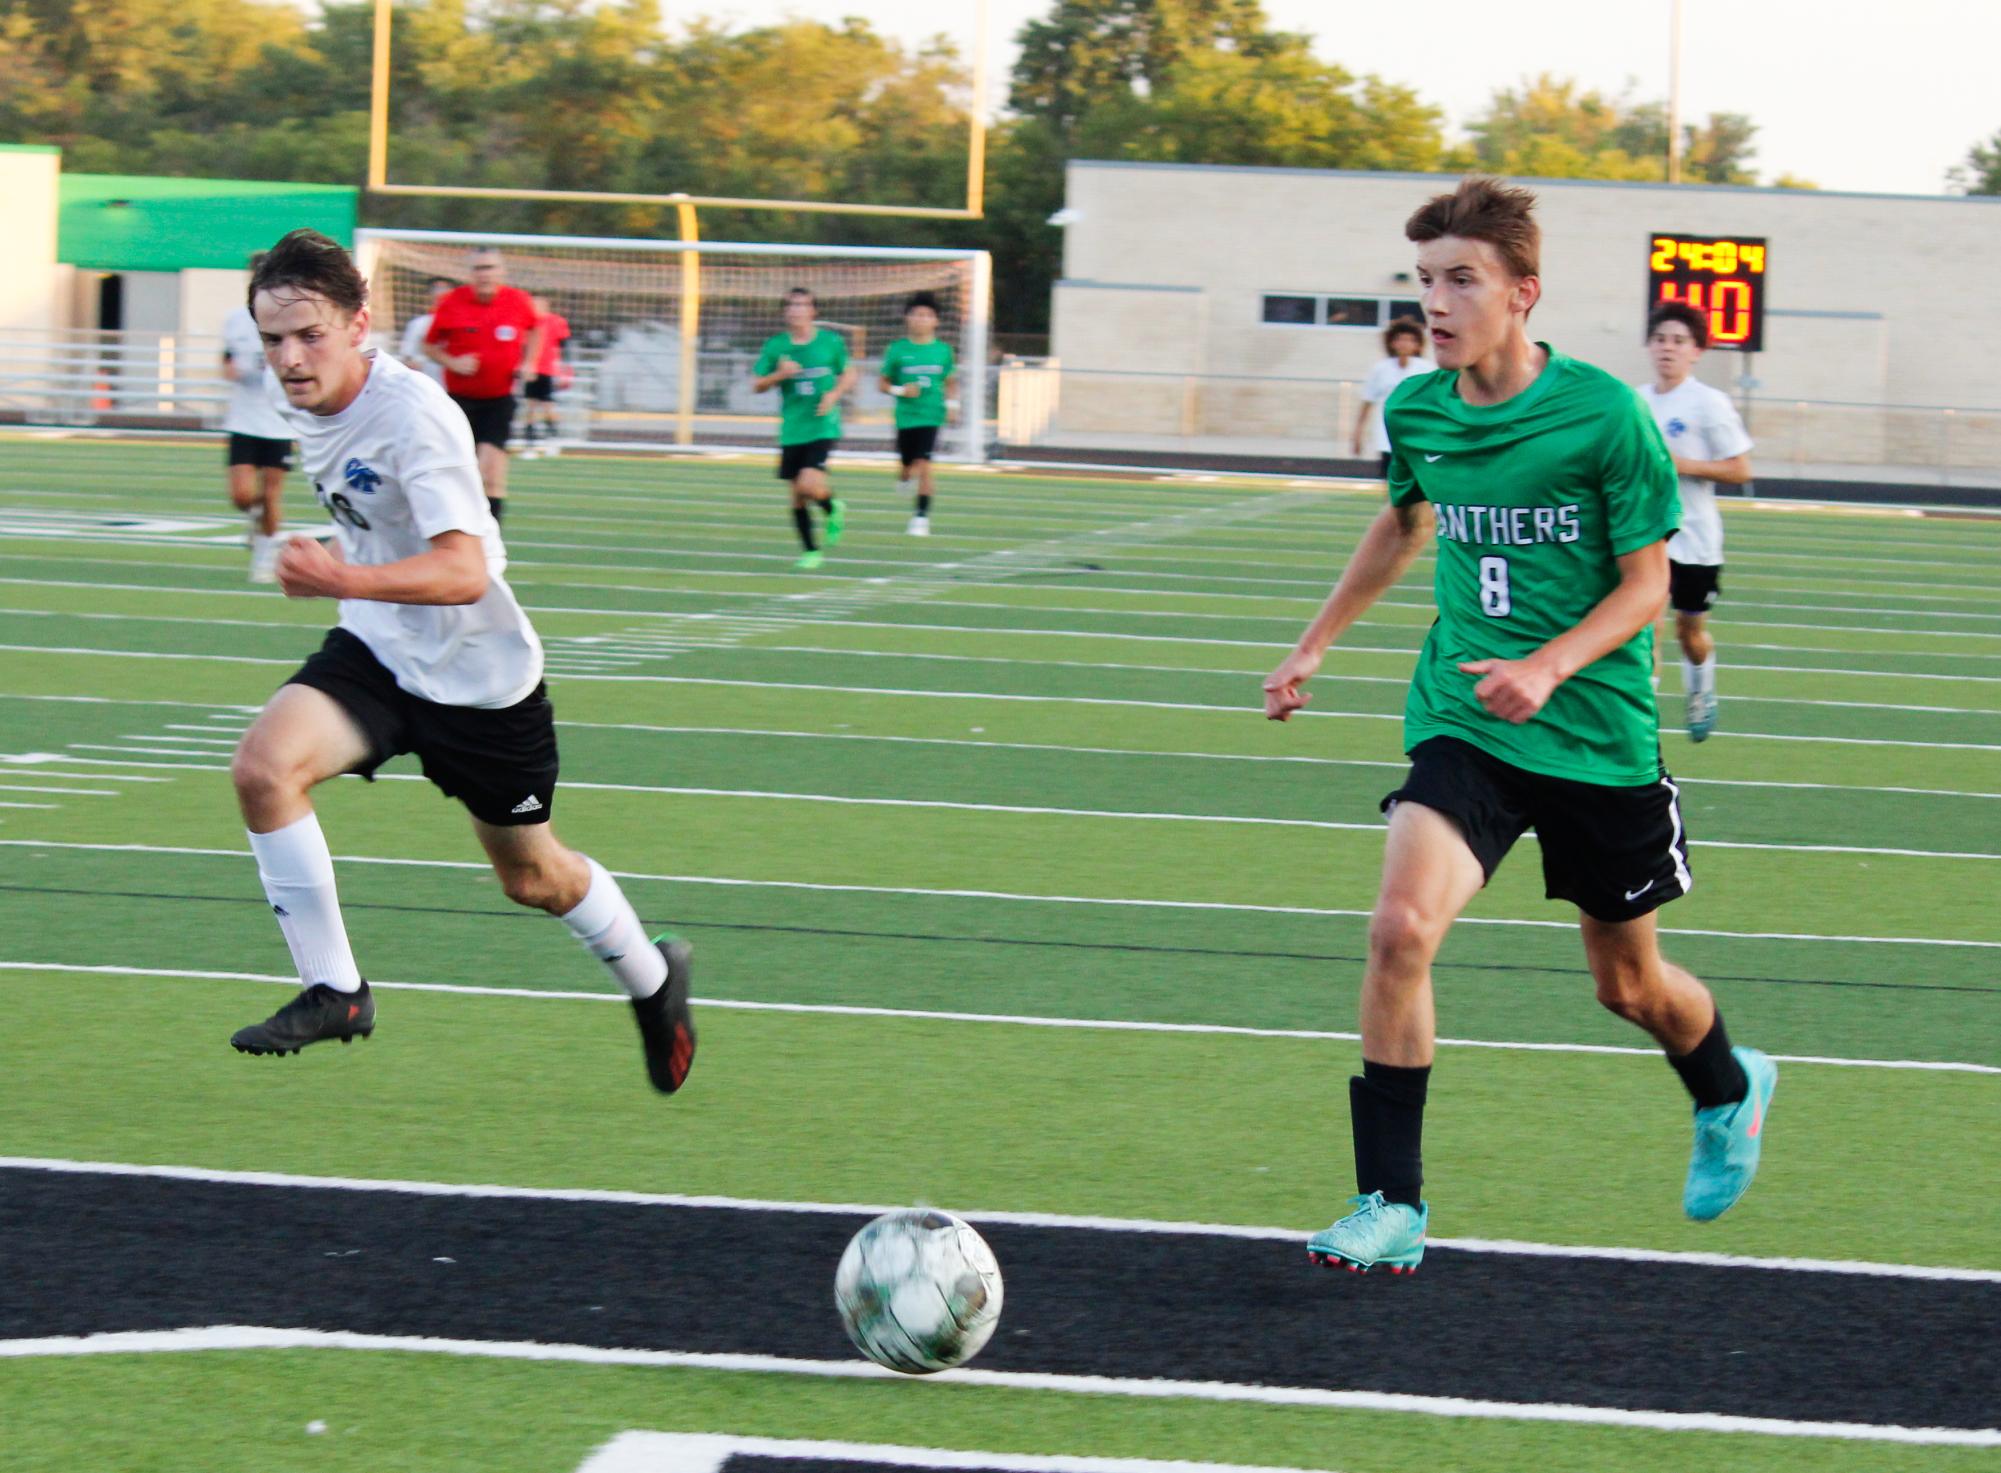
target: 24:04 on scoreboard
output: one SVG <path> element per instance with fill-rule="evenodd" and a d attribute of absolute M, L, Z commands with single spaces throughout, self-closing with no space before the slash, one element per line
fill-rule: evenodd
<path fill-rule="evenodd" d="M 1664 301 L 1680 301 L 1709 314 L 1711 347 L 1754 353 L 1762 349 L 1768 245 L 1765 238 L 1691 236 L 1673 232 L 1656 232 L 1649 237 L 1647 311 Z"/>

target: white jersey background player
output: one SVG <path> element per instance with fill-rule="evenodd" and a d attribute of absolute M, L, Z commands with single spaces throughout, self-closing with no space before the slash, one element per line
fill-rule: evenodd
<path fill-rule="evenodd" d="M 1678 470 L 1682 525 L 1669 543 L 1671 607 L 1681 650 L 1687 728 L 1692 739 L 1701 742 L 1715 729 L 1718 713 L 1714 640 L 1707 626 L 1708 614 L 1720 593 L 1724 558 L 1722 520 L 1716 504 L 1714 483 L 1747 484 L 1753 476 L 1747 454 L 1754 446 L 1730 396 L 1693 378 L 1693 369 L 1708 345 L 1708 318 L 1700 309 L 1674 302 L 1659 304 L 1649 316 L 1647 349 L 1656 371 L 1655 381 L 1638 387 L 1664 437 Z"/>
<path fill-rule="evenodd" d="M 371 1035 L 376 1006 L 349 947 L 329 849 L 308 796 L 315 784 L 347 772 L 369 777 L 389 757 L 414 752 L 431 782 L 469 809 L 476 835 L 510 899 L 558 916 L 631 995 L 653 1085 L 670 1094 L 684 1082 L 696 1047 L 688 1002 L 689 946 L 669 936 L 650 943 L 633 908 L 608 871 L 557 841 L 550 824 L 559 767 L 553 713 L 542 682 L 542 645 L 504 578 L 505 550 L 482 489 L 468 421 L 437 384 L 381 353 L 368 352 L 367 288 L 344 249 L 316 231 L 287 234 L 254 270 L 249 296 L 263 348 L 317 495 L 339 529 L 335 547 L 297 538 L 280 555 L 275 575 L 287 597 L 339 599 L 339 625 L 258 716 L 236 752 L 231 773 L 265 890 L 298 969 L 303 990 L 271 1018 L 236 1032 L 231 1043 L 245 1054 L 284 1054 L 321 1040 Z"/>
<path fill-rule="evenodd" d="M 292 432 L 269 396 L 272 388 L 257 327 L 247 307 L 238 307 L 222 323 L 222 373 L 232 386 L 221 427 L 227 433 L 227 490 L 233 506 L 247 514 L 251 582 L 273 582 L 282 514 L 282 489 L 292 462 Z"/>

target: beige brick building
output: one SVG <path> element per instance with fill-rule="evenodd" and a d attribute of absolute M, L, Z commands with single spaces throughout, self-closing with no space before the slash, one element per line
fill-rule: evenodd
<path fill-rule="evenodd" d="M 1087 440 L 1108 435 L 1289 445 L 1341 453 L 1357 382 L 1380 353 L 1379 324 L 1414 307 L 1413 252 L 1400 227 L 1417 204 L 1455 182 L 1443 175 L 1087 162 L 1068 167 L 1063 278 L 1054 291 L 1051 353 L 1062 368 L 1061 406 L 1051 430 Z M 1772 457 L 1822 464 L 1976 466 L 2001 459 L 2001 415 L 1963 412 L 2001 408 L 2001 292 L 1992 267 L 2001 250 L 2001 199 L 1868 194 L 1528 179 L 1540 198 L 1545 293 L 1531 323 L 1536 336 L 1634 381 L 1649 375 L 1641 346 L 1649 239 L 1657 232 L 1766 237 L 1770 247 L 1764 352 L 1708 354 L 1700 376 L 1750 401 L 1755 432 Z"/>

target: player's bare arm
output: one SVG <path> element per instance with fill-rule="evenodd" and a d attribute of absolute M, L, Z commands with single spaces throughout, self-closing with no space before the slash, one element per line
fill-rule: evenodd
<path fill-rule="evenodd" d="M 780 359 L 773 371 L 767 374 L 756 376 L 753 381 L 754 391 L 762 392 L 799 375 L 803 370 L 798 362 L 788 357 Z"/>
<path fill-rule="evenodd" d="M 1537 715 L 1559 684 L 1628 641 L 1654 618 L 1668 592 L 1668 564 L 1666 539 L 1618 557 L 1620 582 L 1577 624 L 1521 661 L 1493 659 L 1460 663 L 1460 671 L 1483 676 L 1473 694 L 1490 713 L 1518 725 Z"/>
<path fill-rule="evenodd" d="M 1677 455 L 1673 457 L 1675 468 L 1680 475 L 1729 484 L 1745 484 L 1753 480 L 1752 471 L 1748 455 L 1740 455 L 1720 460 L 1704 460 L 1685 458 Z"/>
<path fill-rule="evenodd" d="M 832 388 L 822 396 L 817 408 L 817 412 L 821 417 L 831 413 L 859 378 L 859 370 L 851 363 L 841 374 Z"/>
<path fill-rule="evenodd" d="M 1434 517 L 1428 503 L 1420 501 L 1382 509 L 1368 528 L 1322 608 L 1300 638 L 1295 649 L 1264 682 L 1266 718 L 1282 722 L 1311 699 L 1300 687 L 1319 669 L 1327 649 L 1378 599 L 1398 582 L 1431 537 Z"/>
<path fill-rule="evenodd" d="M 378 566 L 348 564 L 333 550 L 313 539 L 298 539 L 287 545 L 276 572 L 282 591 L 291 598 L 364 599 L 379 602 L 427 605 L 463 605 L 477 602 L 487 591 L 489 576 L 481 538 L 465 532 L 451 530 L 431 539 L 431 551 Z"/>
<path fill-rule="evenodd" d="M 538 321 L 530 333 L 516 374 L 517 382 L 523 381 L 528 377 L 533 375 L 535 366 L 541 361 L 541 355 L 547 333 L 546 325 Z"/>

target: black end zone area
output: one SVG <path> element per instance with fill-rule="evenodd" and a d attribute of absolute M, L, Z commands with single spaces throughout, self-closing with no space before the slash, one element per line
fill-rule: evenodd
<path fill-rule="evenodd" d="M 1310 1267 L 1301 1242 L 981 1224 L 1006 1276 L 1006 1310 L 981 1369 L 1375 1391 L 1521 1402 L 1954 1428 L 1993 1427 L 2001 1376 L 2001 1284 L 1432 1251 L 1416 1278 L 1332 1274 Z M 0 1169 L 0 1235 L 15 1271 L 0 1277 L 0 1339 L 224 1324 L 846 1360 L 854 1357 L 832 1309 L 833 1266 L 862 1219 L 817 1213 L 650 1206 L 287 1187 Z"/>

